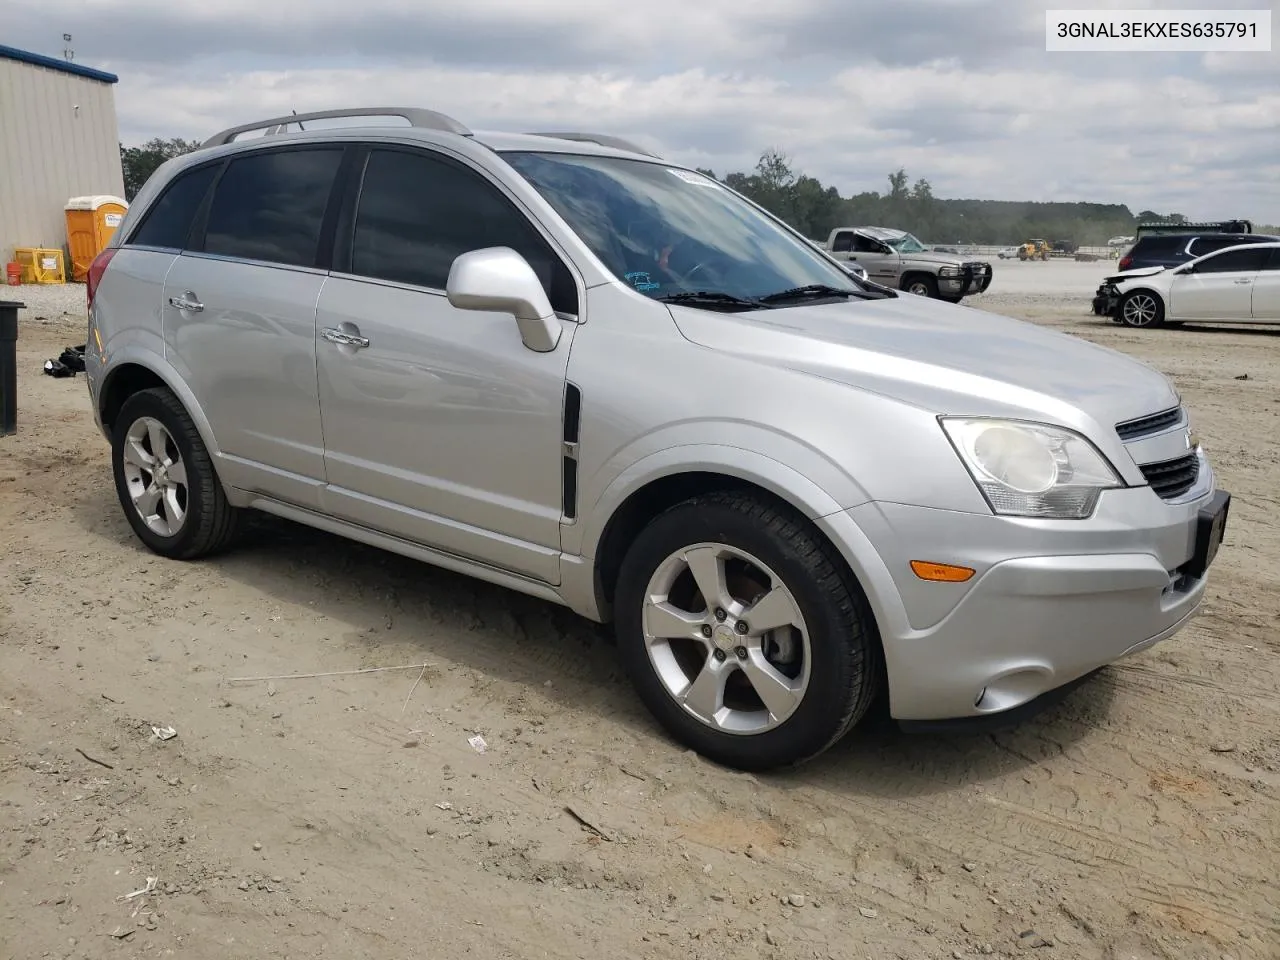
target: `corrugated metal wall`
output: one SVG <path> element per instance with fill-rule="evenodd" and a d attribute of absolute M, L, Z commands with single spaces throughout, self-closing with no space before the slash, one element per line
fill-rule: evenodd
<path fill-rule="evenodd" d="M 12 260 L 14 246 L 64 247 L 66 243 L 64 205 L 71 196 L 102 194 L 124 196 L 117 123 L 112 84 L 0 57 L 0 261 Z"/>

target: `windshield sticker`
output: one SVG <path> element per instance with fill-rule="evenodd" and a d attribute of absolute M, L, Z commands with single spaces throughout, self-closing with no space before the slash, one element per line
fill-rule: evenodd
<path fill-rule="evenodd" d="M 648 291 L 660 289 L 662 284 L 652 281 L 648 272 L 631 272 L 625 274 L 624 277 L 637 291 Z"/>
<path fill-rule="evenodd" d="M 685 170 L 673 168 L 668 168 L 668 172 L 682 180 L 693 185 L 715 187 L 720 186 L 716 181 L 699 174 Z"/>

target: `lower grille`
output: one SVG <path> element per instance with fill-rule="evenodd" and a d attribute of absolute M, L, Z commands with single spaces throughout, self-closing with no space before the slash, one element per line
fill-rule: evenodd
<path fill-rule="evenodd" d="M 1199 461 L 1197 454 L 1193 451 L 1187 455 L 1168 461 L 1140 465 L 1140 469 L 1154 492 L 1162 498 L 1168 500 L 1175 499 L 1185 493 L 1193 487 L 1198 477 Z"/>

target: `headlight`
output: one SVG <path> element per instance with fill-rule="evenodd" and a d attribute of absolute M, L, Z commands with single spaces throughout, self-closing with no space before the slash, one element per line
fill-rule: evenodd
<path fill-rule="evenodd" d="M 961 275 L 961 268 L 953 265 L 944 265 L 938 270 L 939 276 L 948 277 L 957 277 Z"/>
<path fill-rule="evenodd" d="M 940 423 L 993 511 L 997 515 L 1061 519 L 1082 519 L 1091 516 L 1103 490 L 1124 486 L 1118 474 L 1090 442 L 1082 436 L 1064 428 L 1038 423 L 981 418 L 943 418 Z"/>

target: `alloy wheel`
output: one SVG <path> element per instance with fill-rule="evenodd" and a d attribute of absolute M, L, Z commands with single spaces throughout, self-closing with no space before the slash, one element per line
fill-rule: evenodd
<path fill-rule="evenodd" d="M 712 729 L 728 734 L 749 735 L 764 733 L 784 723 L 802 703 L 809 683 L 811 660 L 810 636 L 794 594 L 762 561 L 743 550 L 720 543 L 700 543 L 672 553 L 657 567 L 646 588 L 641 627 L 650 663 L 667 693 L 689 714 Z"/>
<path fill-rule="evenodd" d="M 1154 296 L 1147 294 L 1139 293 L 1128 298 L 1125 302 L 1123 309 L 1123 319 L 1126 324 L 1135 327 L 1143 327 L 1153 324 L 1158 314 L 1159 308 Z"/>
<path fill-rule="evenodd" d="M 179 448 L 166 427 L 157 418 L 141 417 L 133 422 L 126 434 L 122 452 L 123 468 L 129 496 L 138 515 L 150 530 L 159 536 L 171 537 L 180 533 L 187 516 L 188 490 L 186 470 Z"/>

